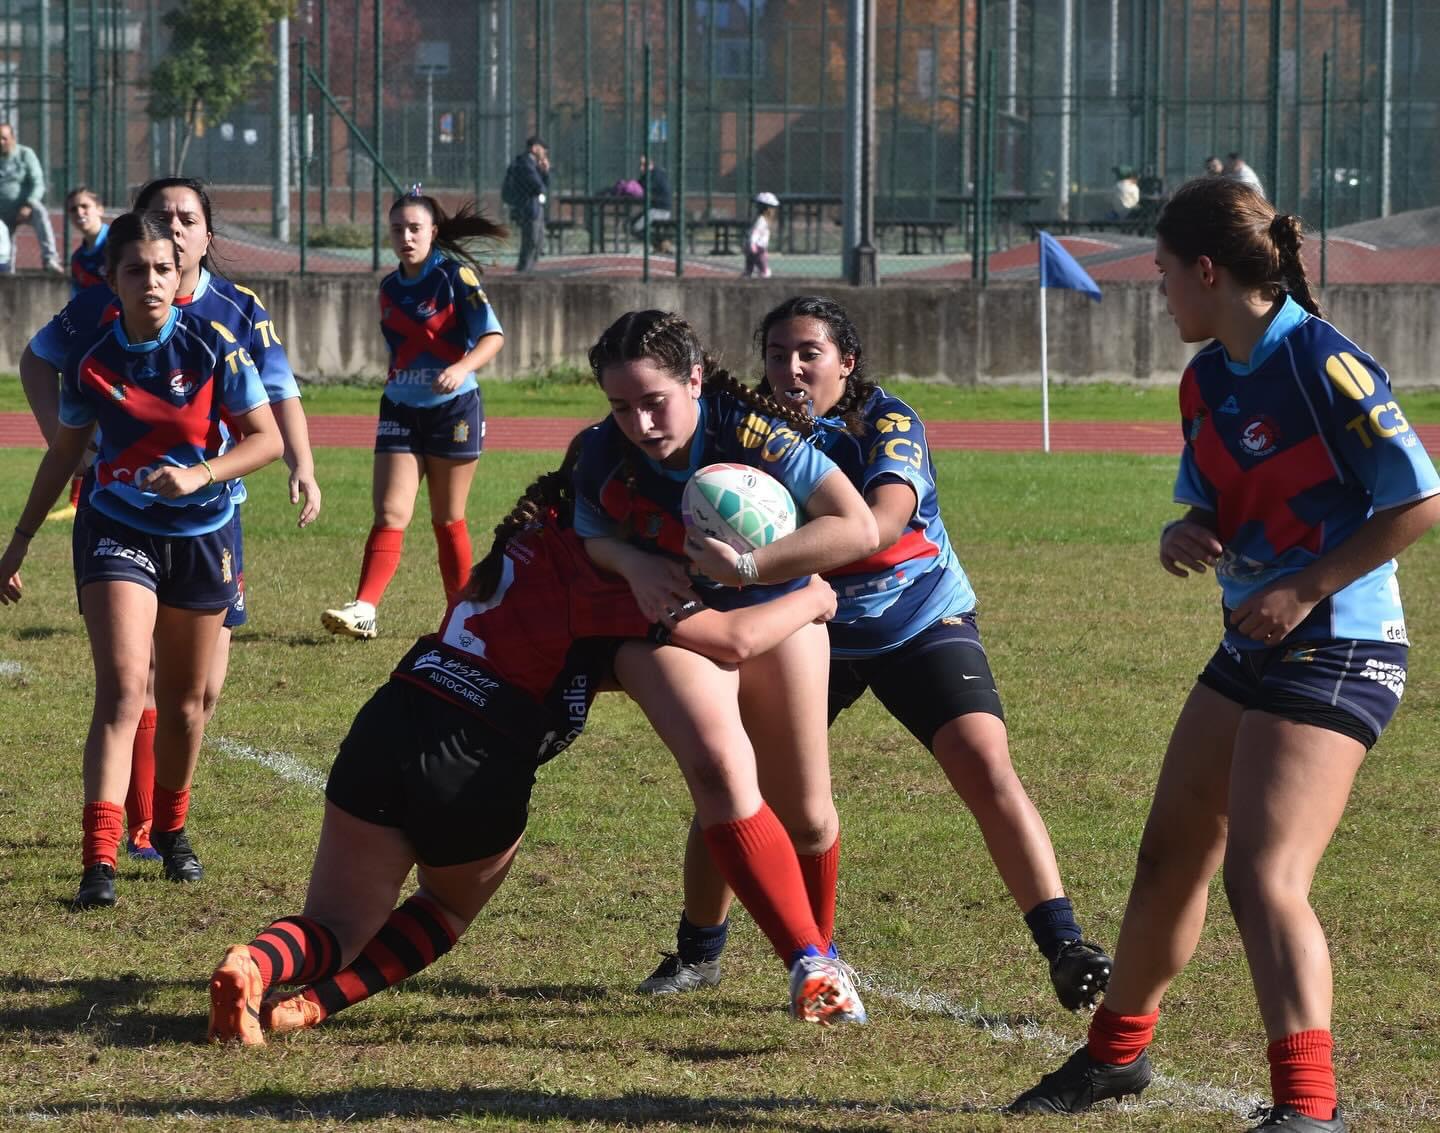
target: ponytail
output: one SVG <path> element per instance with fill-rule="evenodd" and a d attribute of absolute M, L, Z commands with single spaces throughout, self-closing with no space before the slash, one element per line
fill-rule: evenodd
<path fill-rule="evenodd" d="M 1279 273 L 1286 289 L 1300 306 L 1314 316 L 1323 317 L 1319 303 L 1312 294 L 1301 255 L 1303 241 L 1302 224 L 1300 218 L 1290 214 L 1277 214 L 1270 223 L 1269 234 L 1278 254 Z"/>
<path fill-rule="evenodd" d="M 432 246 L 452 259 L 467 264 L 479 272 L 481 268 L 467 244 L 474 240 L 496 241 L 509 235 L 508 229 L 489 220 L 481 214 L 475 201 L 465 201 L 454 214 L 449 214 L 435 197 L 421 193 L 418 182 L 410 191 L 393 202 L 391 212 L 408 205 L 418 205 L 429 212 L 437 229 Z"/>

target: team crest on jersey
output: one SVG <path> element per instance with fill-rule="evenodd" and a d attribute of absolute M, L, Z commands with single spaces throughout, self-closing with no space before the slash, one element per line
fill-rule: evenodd
<path fill-rule="evenodd" d="M 437 308 L 432 300 L 426 300 L 416 305 L 415 314 L 422 319 L 429 319 L 435 315 Z"/>
<path fill-rule="evenodd" d="M 126 390 L 122 383 L 117 382 L 110 387 L 109 392 L 110 397 L 118 402 L 126 400 Z"/>
<path fill-rule="evenodd" d="M 169 377 L 169 388 L 176 395 L 182 397 L 188 397 L 195 387 L 194 377 L 182 370 L 174 370 Z"/>
<path fill-rule="evenodd" d="M 452 441 L 457 444 L 465 443 L 469 439 L 470 427 L 467 421 L 460 421 L 455 424 L 452 431 Z"/>
<path fill-rule="evenodd" d="M 1253 419 L 1245 425 L 1240 434 L 1239 443 L 1246 453 L 1257 458 L 1270 455 L 1279 448 L 1280 436 L 1279 431 L 1273 420 L 1264 415 Z"/>
<path fill-rule="evenodd" d="M 913 418 L 893 411 L 886 414 L 874 423 L 877 431 L 883 434 L 893 432 L 909 432 Z"/>
<path fill-rule="evenodd" d="M 231 551 L 227 548 L 222 551 L 221 562 L 221 572 L 222 582 L 228 583 L 232 581 L 233 576 L 232 559 Z"/>

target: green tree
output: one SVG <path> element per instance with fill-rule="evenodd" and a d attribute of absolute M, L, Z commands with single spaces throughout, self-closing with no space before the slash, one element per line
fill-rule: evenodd
<path fill-rule="evenodd" d="M 219 120 L 246 95 L 272 59 L 270 44 L 274 22 L 291 11 L 294 0 L 183 0 L 163 18 L 172 33 L 169 53 L 152 69 L 148 83 L 148 113 L 154 120 L 179 120 L 185 129 L 175 172 L 183 170 L 188 147 L 199 125 Z"/>

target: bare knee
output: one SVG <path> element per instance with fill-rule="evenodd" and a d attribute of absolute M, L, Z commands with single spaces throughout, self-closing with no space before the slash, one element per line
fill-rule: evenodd
<path fill-rule="evenodd" d="M 782 816 L 781 820 L 797 853 L 807 855 L 822 854 L 834 844 L 839 832 L 839 821 L 833 806 L 809 808 L 806 813 L 788 817 Z"/>
<path fill-rule="evenodd" d="M 1012 764 L 1007 747 L 1003 745 L 972 746 L 967 744 L 936 751 L 936 756 L 955 790 L 970 808 L 995 806 L 1007 799 L 1026 795 Z"/>
<path fill-rule="evenodd" d="M 1241 928 L 1267 918 L 1269 911 L 1298 904 L 1308 906 L 1308 883 L 1275 864 L 1258 861 L 1251 855 L 1232 853 L 1226 855 L 1223 872 L 1223 885 L 1227 900 L 1237 925 Z"/>

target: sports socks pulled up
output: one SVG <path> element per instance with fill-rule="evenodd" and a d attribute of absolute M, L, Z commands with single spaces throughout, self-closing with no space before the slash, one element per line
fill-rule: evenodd
<path fill-rule="evenodd" d="M 466 584 L 472 566 L 472 551 L 466 520 L 462 518 L 443 525 L 432 523 L 437 547 L 437 559 L 447 600 Z"/>
<path fill-rule="evenodd" d="M 836 898 L 840 849 L 840 838 L 837 832 L 836 839 L 828 849 L 819 854 L 796 854 L 810 904 L 817 926 L 825 940 L 829 941 L 833 938 L 836 908 Z"/>
<path fill-rule="evenodd" d="M 1049 960 L 1053 960 L 1065 944 L 1083 939 L 1082 930 L 1076 921 L 1071 901 L 1064 896 L 1039 903 L 1025 914 L 1024 918 L 1037 947 Z"/>
<path fill-rule="evenodd" d="M 405 533 L 403 528 L 389 528 L 376 526 L 371 529 L 364 548 L 361 573 L 356 595 L 356 600 L 378 606 L 385 591 L 397 570 L 402 555 Z"/>
<path fill-rule="evenodd" d="M 190 797 L 190 788 L 186 787 L 176 791 L 156 783 L 153 792 L 153 820 L 152 831 L 156 833 L 167 833 L 182 829 L 185 825 Z"/>
<path fill-rule="evenodd" d="M 155 708 L 147 708 L 142 711 L 133 743 L 130 782 L 124 806 L 127 827 L 133 834 L 152 820 L 155 783 L 155 754 L 154 745 L 157 713 Z"/>
<path fill-rule="evenodd" d="M 425 897 L 413 896 L 393 911 L 387 921 L 351 964 L 325 979 L 313 981 L 302 992 L 303 996 L 319 1007 L 321 1020 L 410 977 L 429 966 L 450 951 L 458 938 L 438 905 Z"/>
<path fill-rule="evenodd" d="M 1137 1059 L 1152 1041 L 1159 1014 L 1158 1010 L 1147 1015 L 1127 1016 L 1111 1011 L 1102 1004 L 1096 1010 L 1089 1027 L 1087 1046 L 1090 1055 L 1095 1061 L 1113 1065 L 1125 1065 Z"/>
<path fill-rule="evenodd" d="M 117 853 L 122 831 L 124 812 L 121 806 L 110 802 L 99 801 L 85 804 L 82 816 L 82 833 L 83 837 L 82 864 L 86 868 L 101 862 L 115 868 L 117 864 Z"/>
<path fill-rule="evenodd" d="M 762 802 L 758 812 L 746 818 L 705 827 L 701 832 L 714 863 L 772 945 L 777 955 L 788 965 L 809 946 L 824 954 L 831 943 L 815 922 L 797 857 L 786 830 L 768 805 Z"/>
<path fill-rule="evenodd" d="M 310 983 L 333 974 L 339 966 L 340 952 L 337 938 L 327 926 L 311 918 L 299 915 L 276 920 L 249 944 L 248 949 L 257 966 L 265 988 L 282 983 Z"/>
<path fill-rule="evenodd" d="M 1333 1063 L 1333 1038 L 1330 1031 L 1317 1029 L 1292 1034 L 1270 1044 L 1267 1049 L 1273 1100 L 1276 1105 L 1286 1105 L 1307 1116 L 1321 1120 L 1330 1120 L 1338 1104 Z"/>

